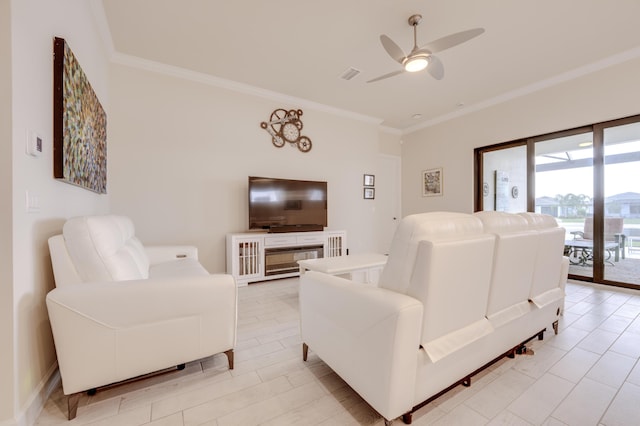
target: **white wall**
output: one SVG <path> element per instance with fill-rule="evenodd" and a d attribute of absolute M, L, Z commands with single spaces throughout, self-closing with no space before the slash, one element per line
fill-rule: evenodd
<path fill-rule="evenodd" d="M 147 243 L 185 243 L 198 245 L 203 262 L 212 272 L 224 271 L 224 234 L 246 229 L 246 179 L 249 174 L 329 181 L 329 228 L 349 230 L 350 248 L 355 252 L 371 249 L 375 211 L 362 197 L 362 174 L 370 172 L 379 152 L 400 155 L 397 137 L 380 134 L 375 124 L 304 108 L 304 132 L 315 144 L 307 155 L 287 146 L 279 150 L 272 146 L 268 134 L 258 126 L 276 108 L 299 108 L 256 97 L 118 65 L 110 68 L 92 11 L 97 1 L 0 0 L 0 56 L 9 59 L 0 65 L 0 169 L 2 202 L 0 206 L 0 281 L 3 285 L 0 295 L 0 358 L 6 370 L 0 385 L 0 424 L 30 424 L 38 413 L 47 384 L 57 365 L 45 304 L 46 293 L 54 286 L 46 240 L 60 231 L 65 218 L 78 215 L 117 212 L 128 214 L 135 220 L 141 238 Z M 54 36 L 65 37 L 107 113 L 108 133 L 108 195 L 100 195 L 52 179 L 52 56 Z M 28 131 L 37 132 L 44 140 L 44 153 L 39 159 L 27 156 L 24 150 Z M 39 199 L 40 210 L 34 214 L 25 212 L 25 192 Z M 115 82 L 110 88 L 110 70 Z"/>
<path fill-rule="evenodd" d="M 402 195 L 403 215 L 428 211 L 443 210 L 473 212 L 473 149 L 479 147 L 581 126 L 597 122 L 639 114 L 640 106 L 637 97 L 630 95 L 640 91 L 640 59 L 635 59 L 513 100 L 423 129 L 403 137 L 402 164 Z M 444 196 L 422 198 L 420 186 L 420 171 L 434 167 L 444 167 Z"/>
<path fill-rule="evenodd" d="M 11 39 L 10 0 L 0 0 L 0 59 L 0 114 L 0 365 L 4 366 L 0 383 L 0 422 L 12 417 L 14 402 L 13 388 L 14 380 L 14 370 L 10 367 L 14 365 L 13 343 L 13 294 L 12 277 L 13 273 L 12 256 L 12 225 L 11 196 L 12 174 L 11 113 L 11 61 L 3 58 L 10 58 L 11 52 Z"/>
<path fill-rule="evenodd" d="M 42 388 L 55 369 L 56 359 L 45 303 L 46 293 L 54 287 L 46 239 L 60 230 L 63 222 L 67 217 L 83 214 L 108 212 L 109 207 L 108 198 L 53 179 L 52 158 L 53 37 L 58 36 L 66 39 L 106 110 L 108 116 L 108 67 L 103 45 L 96 30 L 89 2 L 81 0 L 56 1 L 40 0 L 12 0 L 11 5 L 11 46 L 12 120 L 11 124 L 12 172 L 12 194 L 2 192 L 3 202 L 12 205 L 13 255 L 12 302 L 2 299 L 2 311 L 12 311 L 13 325 L 12 336 L 8 339 L 3 335 L 2 346 L 12 347 L 14 368 L 13 388 L 14 404 L 12 411 L 1 411 L 0 420 L 13 418 L 20 423 L 29 423 L 35 414 L 28 409 L 38 410 Z M 26 134 L 33 130 L 43 137 L 43 154 L 39 159 L 25 155 Z M 40 212 L 27 214 L 25 206 L 25 191 L 39 198 Z M 4 211 L 0 216 L 0 227 L 5 222 Z"/>
<path fill-rule="evenodd" d="M 351 253 L 375 250 L 375 203 L 383 203 L 385 199 L 364 200 L 362 194 L 363 175 L 375 169 L 379 152 L 399 152 L 397 137 L 379 134 L 378 126 L 374 123 L 347 118 L 297 105 L 289 105 L 249 94 L 239 93 L 204 82 L 198 82 L 120 64 L 112 66 L 111 119 L 109 129 L 109 188 L 112 210 L 132 217 L 136 225 L 136 232 L 145 244 L 180 243 L 197 245 L 203 265 L 212 272 L 225 272 L 225 234 L 247 231 L 247 179 L 248 175 L 328 181 L 328 229 L 346 229 Z M 279 149 L 272 145 L 270 135 L 259 126 L 276 108 L 303 109 L 303 134 L 312 140 L 313 147 L 307 154 L 287 145 Z"/>
<path fill-rule="evenodd" d="M 508 192 L 505 199 L 506 203 L 504 211 L 511 212 L 522 212 L 527 210 L 527 160 L 526 156 L 527 148 L 525 145 L 516 147 L 488 152 L 483 155 L 483 183 L 487 184 L 489 190 L 486 196 L 483 196 L 483 210 L 496 210 L 496 171 L 506 172 L 509 181 L 507 186 Z M 513 187 L 518 187 L 518 198 L 513 197 L 512 192 Z"/>

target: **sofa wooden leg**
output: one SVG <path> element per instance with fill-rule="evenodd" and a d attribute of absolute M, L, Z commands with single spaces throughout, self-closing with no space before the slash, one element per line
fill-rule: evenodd
<path fill-rule="evenodd" d="M 527 355 L 531 356 L 534 355 L 534 350 L 529 348 L 525 345 L 523 345 L 519 348 L 518 355 Z"/>
<path fill-rule="evenodd" d="M 403 414 L 402 419 L 405 424 L 411 424 L 412 422 L 412 413 L 410 412 Z"/>
<path fill-rule="evenodd" d="M 553 328 L 554 332 L 557 336 L 558 333 L 559 323 L 557 320 L 553 322 Z"/>
<path fill-rule="evenodd" d="M 308 355 L 308 345 L 305 343 L 304 342 L 302 347 L 303 353 L 303 361 L 307 361 Z"/>
<path fill-rule="evenodd" d="M 77 410 L 81 394 L 83 393 L 79 392 L 75 393 L 68 396 L 68 418 L 69 420 L 73 420 L 76 416 L 77 414 Z"/>
<path fill-rule="evenodd" d="M 544 339 L 544 330 L 540 332 L 537 337 L 538 337 L 538 340 L 541 341 Z"/>
<path fill-rule="evenodd" d="M 224 353 L 227 357 L 228 361 L 229 369 L 234 369 L 234 353 L 233 349 L 231 349 L 224 352 Z"/>

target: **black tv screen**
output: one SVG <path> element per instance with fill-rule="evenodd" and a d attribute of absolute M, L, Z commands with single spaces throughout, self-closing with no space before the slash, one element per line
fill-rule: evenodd
<path fill-rule="evenodd" d="M 272 232 L 286 232 L 322 230 L 327 226 L 327 182 L 321 181 L 312 181 L 257 177 L 249 176 L 248 181 L 249 209 L 249 229 L 266 229 Z"/>

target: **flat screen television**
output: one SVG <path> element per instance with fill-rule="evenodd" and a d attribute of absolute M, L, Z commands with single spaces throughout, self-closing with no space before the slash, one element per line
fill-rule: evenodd
<path fill-rule="evenodd" d="M 248 180 L 249 212 L 249 229 L 263 229 L 274 232 L 322 231 L 327 225 L 327 182 L 258 177 L 249 176 Z"/>

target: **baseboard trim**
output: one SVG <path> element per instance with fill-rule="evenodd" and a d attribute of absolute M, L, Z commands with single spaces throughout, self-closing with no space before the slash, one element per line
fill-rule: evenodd
<path fill-rule="evenodd" d="M 34 424 L 41 413 L 47 401 L 53 392 L 59 385 L 61 381 L 57 362 L 55 362 L 33 392 L 23 410 L 16 414 L 15 423 L 0 423 L 0 426 L 30 426 Z"/>

